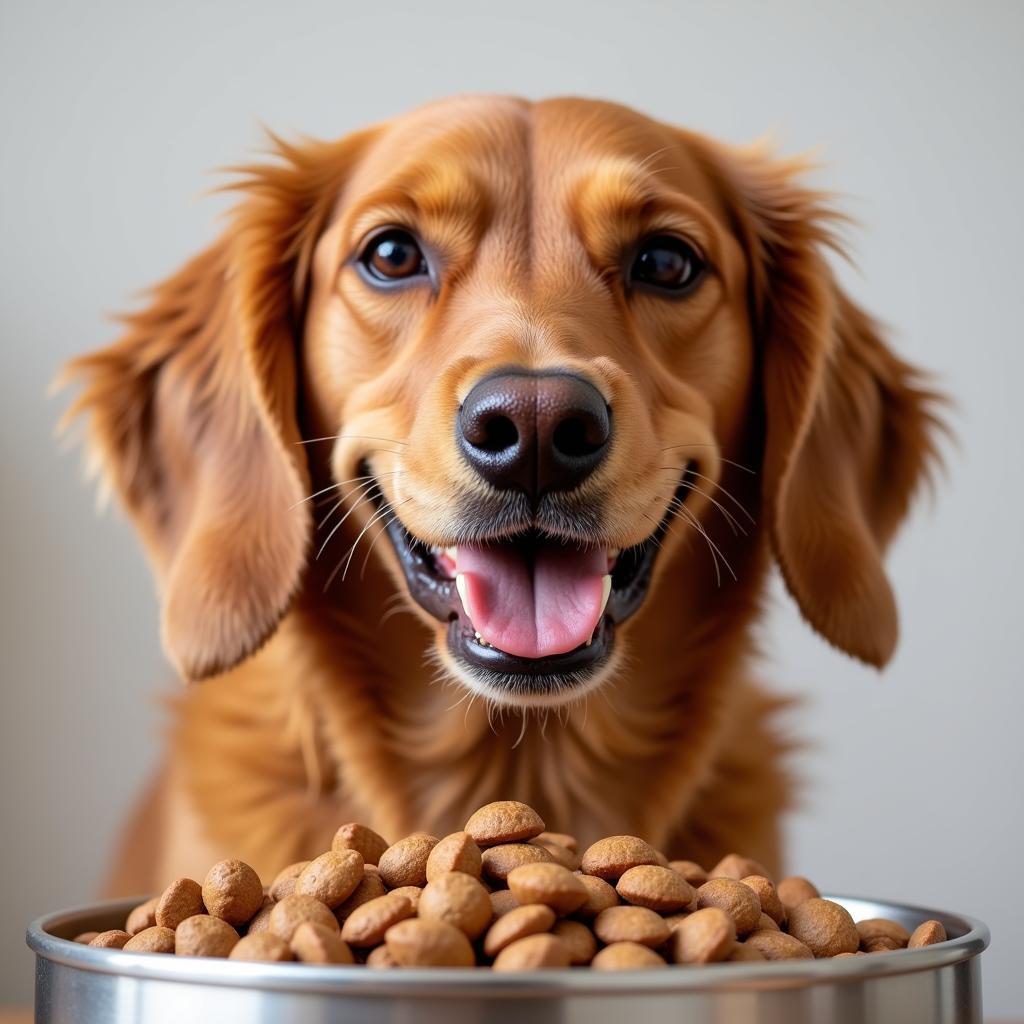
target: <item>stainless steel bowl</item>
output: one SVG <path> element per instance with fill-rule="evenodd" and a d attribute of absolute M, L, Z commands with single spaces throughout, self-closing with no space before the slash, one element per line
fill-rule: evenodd
<path fill-rule="evenodd" d="M 69 941 L 76 933 L 122 926 L 128 910 L 142 900 L 108 902 L 41 917 L 30 925 L 26 939 L 36 955 L 36 1021 L 40 1024 L 235 1024 L 343 1024 L 514 1024 L 682 1024 L 982 1024 L 979 954 L 988 946 L 989 931 L 980 921 L 935 910 L 841 896 L 829 896 L 846 907 L 856 920 L 884 916 L 912 928 L 931 917 L 944 923 L 950 941 L 927 948 L 836 960 L 730 964 L 605 974 L 581 969 L 544 971 L 512 975 L 462 969 L 374 971 L 365 968 L 246 963 L 96 949 Z"/>

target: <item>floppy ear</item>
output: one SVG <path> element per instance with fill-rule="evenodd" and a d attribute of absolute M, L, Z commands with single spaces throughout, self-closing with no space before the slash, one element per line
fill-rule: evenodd
<path fill-rule="evenodd" d="M 243 168 L 244 178 L 233 187 L 244 195 L 220 239 L 155 289 L 145 311 L 125 317 L 126 332 L 114 346 L 72 361 L 63 374 L 83 387 L 64 420 L 87 415 L 91 450 L 138 528 L 158 575 L 163 600 L 162 633 L 165 650 L 185 677 L 202 678 L 230 668 L 258 648 L 273 632 L 300 586 L 310 532 L 308 506 L 299 503 L 308 492 L 308 475 L 296 418 L 297 383 L 296 354 L 303 291 L 313 247 L 367 133 L 332 144 L 309 143 L 297 148 L 275 139 L 279 163 Z"/>
<path fill-rule="evenodd" d="M 787 587 L 807 621 L 827 640 L 849 654 L 879 668 L 891 658 L 899 635 L 896 602 L 882 563 L 882 555 L 936 457 L 935 439 L 941 425 L 934 411 L 941 398 L 922 384 L 922 374 L 888 350 L 878 325 L 841 291 L 824 257 L 825 248 L 839 249 L 831 228 L 840 217 L 829 208 L 825 196 L 796 184 L 806 164 L 771 160 L 759 149 L 722 154 L 737 224 L 750 256 L 752 307 L 761 362 L 765 432 L 762 491 L 774 551 Z"/>

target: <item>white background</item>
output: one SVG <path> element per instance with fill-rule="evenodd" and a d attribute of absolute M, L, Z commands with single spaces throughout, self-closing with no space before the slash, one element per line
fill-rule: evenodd
<path fill-rule="evenodd" d="M 765 677 L 805 702 L 790 724 L 810 744 L 800 757 L 805 803 L 790 823 L 790 864 L 834 890 L 930 904 L 974 914 L 991 924 L 994 944 L 983 960 L 988 1014 L 1007 1016 L 1024 1007 L 1020 941 L 1021 757 L 1021 381 L 1024 374 L 1021 195 L 1024 8 L 1021 4 L 803 3 L 516 3 L 176 2 L 6 3 L 0 7 L 0 443 L 3 493 L 0 529 L 0 1002 L 28 1002 L 33 970 L 21 933 L 29 917 L 90 898 L 128 799 L 153 762 L 159 743 L 158 695 L 173 685 L 157 644 L 157 610 L 150 577 L 128 526 L 116 517 L 97 518 L 75 456 L 59 455 L 51 434 L 62 403 L 43 394 L 62 359 L 113 339 L 104 314 L 128 307 L 134 292 L 169 272 L 213 235 L 220 200 L 199 200 L 214 167 L 249 158 L 260 143 L 259 124 L 330 137 L 449 92 L 600 95 L 738 143 L 772 130 L 787 153 L 821 145 L 823 183 L 839 191 L 861 226 L 854 236 L 857 266 L 842 275 L 855 296 L 891 324 L 899 351 L 937 372 L 959 404 L 953 420 L 960 439 L 933 503 L 920 506 L 889 560 L 902 608 L 904 637 L 895 662 L 882 677 L 834 653 L 809 632 L 778 587 L 765 633 Z"/>

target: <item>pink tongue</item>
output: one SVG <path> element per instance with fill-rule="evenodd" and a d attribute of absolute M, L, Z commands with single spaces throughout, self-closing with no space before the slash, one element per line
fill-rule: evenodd
<path fill-rule="evenodd" d="M 511 545 L 457 547 L 457 572 L 464 577 L 464 608 L 475 630 L 491 645 L 509 654 L 531 659 L 569 652 L 590 640 L 602 614 L 602 578 L 607 572 L 608 556 L 604 548 L 581 552 L 573 547 L 550 544 L 536 547 L 532 565 Z"/>

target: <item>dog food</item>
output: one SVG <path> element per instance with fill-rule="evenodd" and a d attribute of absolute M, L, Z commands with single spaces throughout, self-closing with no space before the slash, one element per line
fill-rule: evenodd
<path fill-rule="evenodd" d="M 874 918 L 856 922 L 841 905 L 823 898 L 812 882 L 798 876 L 773 881 L 763 864 L 733 853 L 709 869 L 691 860 L 670 860 L 640 837 L 612 835 L 579 852 L 573 836 L 549 831 L 537 811 L 517 801 L 499 801 L 475 811 L 461 831 L 439 839 L 420 831 L 391 844 L 363 824 L 343 824 L 326 853 L 284 867 L 266 887 L 251 867 L 236 859 L 214 864 L 202 883 L 183 877 L 131 911 L 123 929 L 82 933 L 74 941 L 129 952 L 327 965 L 363 964 L 371 968 L 490 966 L 500 973 L 581 965 L 608 971 L 687 965 L 873 955 L 946 941 L 941 922 L 924 921 L 912 933 L 896 921 Z"/>

